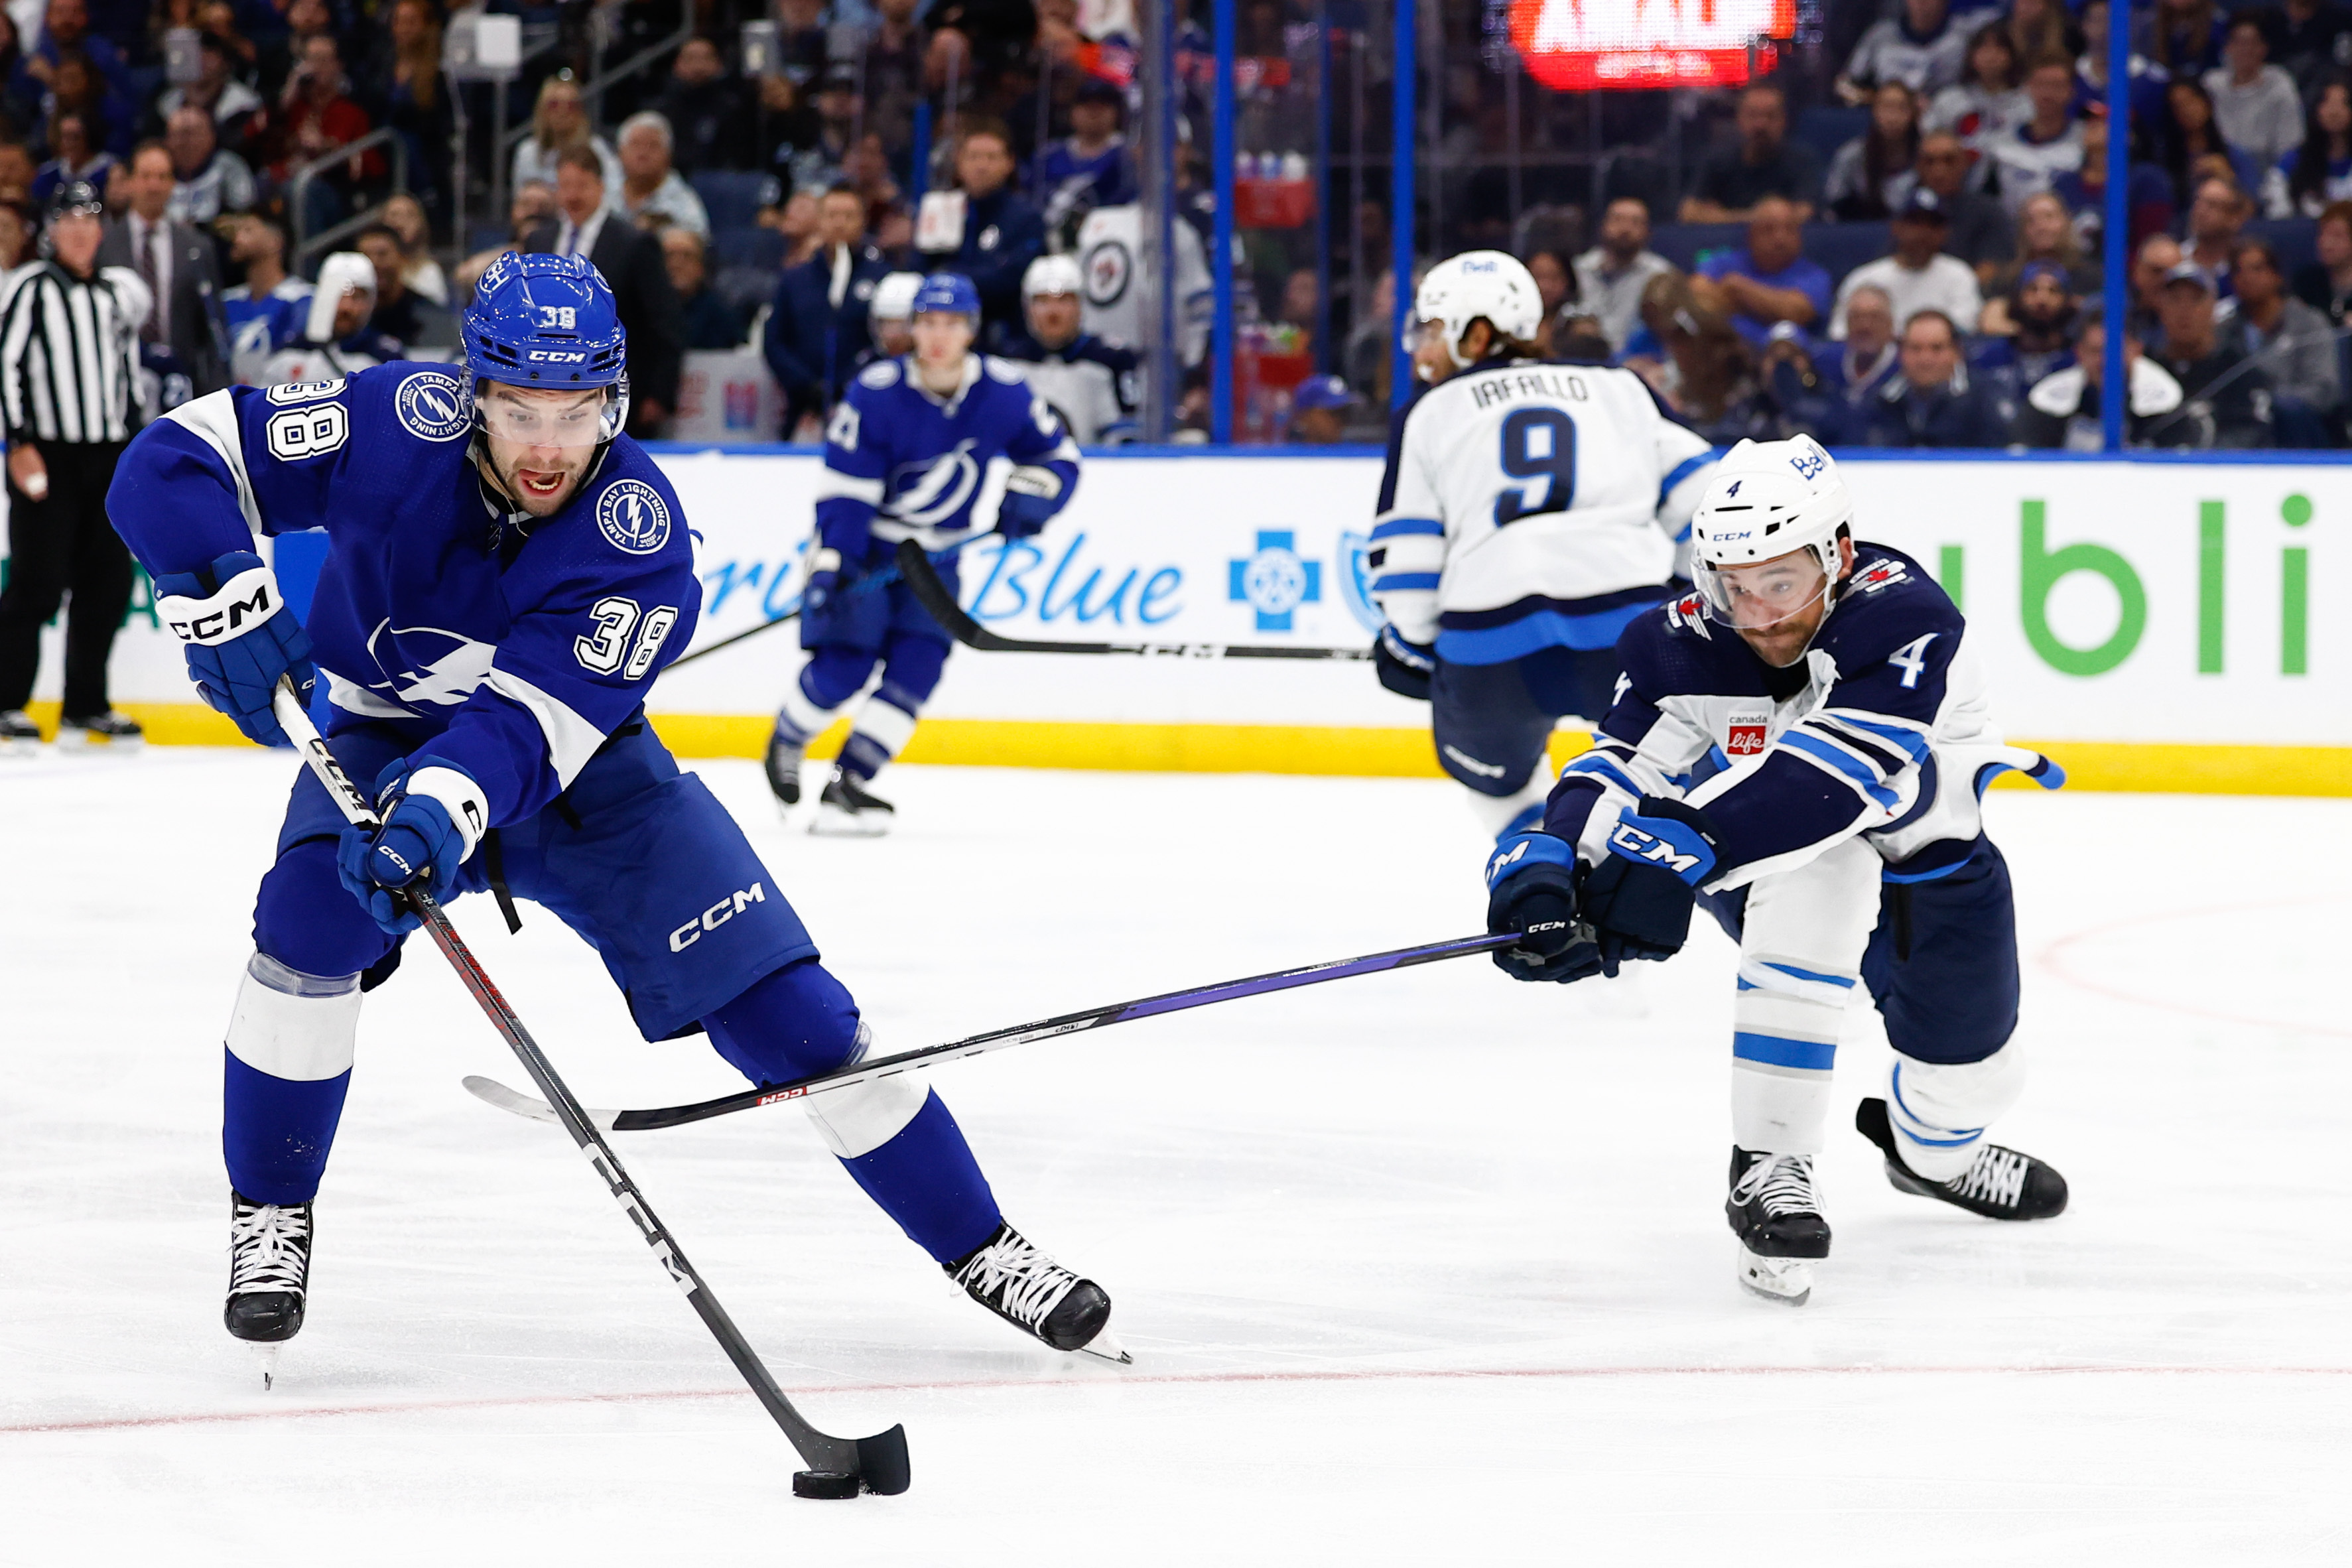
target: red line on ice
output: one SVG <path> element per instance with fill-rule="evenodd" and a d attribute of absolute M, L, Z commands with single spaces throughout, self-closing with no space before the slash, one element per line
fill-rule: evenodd
<path fill-rule="evenodd" d="M 2233 1024 L 2299 1033 L 2352 1038 L 2352 1030 L 2341 1026 L 2224 1011 L 2181 1002 L 2169 995 L 2119 988 L 2074 973 L 2060 958 L 2073 945 L 2148 925 L 2341 902 L 2340 896 L 2319 896 L 2207 909 L 2183 910 L 2138 916 L 2091 927 L 2057 939 L 2041 949 L 2036 962 L 2056 978 L 2091 993 L 2131 1004 Z"/>
<path fill-rule="evenodd" d="M 1112 1386 L 1431 1381 L 1491 1381 L 1643 1377 L 1835 1375 L 1858 1376 L 2071 1375 L 2268 1376 L 2327 1377 L 2352 1375 L 2352 1366 L 2053 1363 L 1982 1365 L 1683 1366 L 1675 1365 L 1506 1369 L 1386 1369 L 1103 1375 L 1078 1380 L 1005 1379 L 814 1385 L 786 1390 L 795 1398 L 929 1391 L 1099 1389 Z M 542 1395 L 161 1415 L 0 1425 L 0 1435 L 93 1432 L 177 1426 L 364 1415 L 393 1415 L 556 1405 L 751 1398 L 746 1388 Z"/>

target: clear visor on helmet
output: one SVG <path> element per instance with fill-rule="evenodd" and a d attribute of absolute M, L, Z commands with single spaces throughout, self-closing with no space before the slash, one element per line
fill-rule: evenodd
<path fill-rule="evenodd" d="M 1414 354 L 1426 344 L 1444 344 L 1446 340 L 1446 324 L 1442 319 L 1434 318 L 1410 318 L 1401 334 L 1401 346 L 1407 354 Z"/>
<path fill-rule="evenodd" d="M 1693 579 L 1704 600 L 1710 619 L 1741 632 L 1769 632 L 1807 613 L 1824 600 L 1831 584 L 1818 555 L 1810 548 L 1756 563 L 1718 567 L 1695 558 L 1692 563 Z"/>
<path fill-rule="evenodd" d="M 625 417 L 625 390 L 619 386 L 594 388 L 520 388 L 495 383 L 483 385 L 476 400 L 477 420 L 483 431 L 493 439 L 527 447 L 589 449 L 612 440 L 620 431 Z"/>

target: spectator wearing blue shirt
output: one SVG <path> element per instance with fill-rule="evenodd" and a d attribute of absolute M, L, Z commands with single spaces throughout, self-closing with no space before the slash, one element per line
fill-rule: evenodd
<path fill-rule="evenodd" d="M 1050 144 L 1036 161 L 1031 188 L 1050 228 L 1096 207 L 1124 205 L 1138 200 L 1139 185 L 1133 156 L 1118 129 L 1124 101 L 1119 89 L 1108 81 L 1091 78 L 1080 87 L 1069 112 L 1073 135 Z"/>
<path fill-rule="evenodd" d="M 854 187 L 843 184 L 827 192 L 819 201 L 816 250 L 807 260 L 782 271 L 763 335 L 762 353 L 786 400 L 783 430 L 788 439 L 805 414 L 821 414 L 842 396 L 868 342 L 868 310 L 877 282 L 891 269 L 880 251 L 865 240 L 866 205 Z"/>
<path fill-rule="evenodd" d="M 954 169 L 965 204 L 960 240 L 954 251 L 929 258 L 929 270 L 959 272 L 971 279 L 982 300 L 984 323 L 992 334 L 1019 330 L 1023 320 L 1022 279 L 1029 264 L 1044 253 L 1045 228 L 1041 212 L 1010 185 L 1017 168 L 1009 132 L 999 123 L 982 120 L 970 125 L 957 146 Z"/>
<path fill-rule="evenodd" d="M 1863 443 L 1873 447 L 1955 448 L 2005 447 L 2009 438 L 2010 416 L 1985 387 L 1970 379 L 1955 323 L 1941 311 L 1931 309 L 1919 310 L 1903 329 L 1899 374 L 1866 400 L 1859 434 Z"/>
<path fill-rule="evenodd" d="M 1815 333 L 1830 313 L 1832 284 L 1828 271 L 1801 254 L 1801 216 L 1796 205 L 1781 197 L 1768 196 L 1757 203 L 1748 226 L 1748 244 L 1743 250 L 1717 253 L 1703 263 L 1699 274 L 1721 288 L 1737 330 L 1753 347 L 1762 347 L 1775 324 L 1784 321 Z"/>
<path fill-rule="evenodd" d="M 1896 374 L 1898 357 L 1895 341 L 1895 306 L 1891 296 L 1885 288 L 1866 283 L 1855 288 L 1846 300 L 1846 336 L 1842 343 L 1832 343 L 1813 363 L 1817 376 L 1842 415 L 1849 415 Z"/>

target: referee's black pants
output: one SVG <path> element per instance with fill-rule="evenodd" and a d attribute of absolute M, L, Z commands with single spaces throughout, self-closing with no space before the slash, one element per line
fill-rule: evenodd
<path fill-rule="evenodd" d="M 0 711 L 25 708 L 37 674 L 40 633 L 70 592 L 62 710 L 65 720 L 88 720 L 108 712 L 107 666 L 113 640 L 127 611 L 134 578 L 132 559 L 109 521 L 104 501 L 124 444 L 36 442 L 48 475 L 47 497 L 34 501 L 11 480 L 5 485 L 9 507 L 9 556 L 6 587 L 0 591 Z"/>

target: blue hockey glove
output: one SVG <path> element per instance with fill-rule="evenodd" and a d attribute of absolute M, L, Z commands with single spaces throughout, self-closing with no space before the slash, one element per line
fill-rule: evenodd
<path fill-rule="evenodd" d="M 379 827 L 345 826 L 337 846 L 339 878 L 384 931 L 397 936 L 422 924 L 400 889 L 419 886 L 438 900 L 445 897 L 488 827 L 488 806 L 483 792 L 468 773 L 442 760 L 431 759 L 422 768 L 404 758 L 390 764 L 377 781 Z"/>
<path fill-rule="evenodd" d="M 1431 686 L 1435 666 L 1434 649 L 1431 646 L 1410 643 L 1391 624 L 1382 626 L 1374 650 L 1376 674 L 1384 688 L 1413 700 L 1431 700 Z"/>
<path fill-rule="evenodd" d="M 284 602 L 274 575 L 255 552 L 239 551 L 222 555 L 201 572 L 164 574 L 155 579 L 156 614 L 186 644 L 185 656 L 191 678 L 205 703 L 232 719 L 247 737 L 266 746 L 287 747 L 292 744 L 271 709 L 278 679 L 289 675 L 305 706 L 317 679 L 310 640 Z"/>
<path fill-rule="evenodd" d="M 1486 879 L 1490 892 L 1486 926 L 1490 933 L 1518 932 L 1522 941 L 1492 954 L 1496 966 L 1517 980 L 1570 983 L 1600 972 L 1601 965 L 1593 942 L 1578 928 L 1577 858 L 1574 846 L 1555 835 L 1527 831 L 1505 837 L 1488 865 Z"/>
<path fill-rule="evenodd" d="M 812 559 L 812 569 L 803 593 L 801 615 L 803 644 L 813 646 L 851 636 L 852 596 L 864 575 L 864 559 L 820 542 Z"/>
<path fill-rule="evenodd" d="M 1063 481 L 1052 469 L 1038 465 L 1015 468 L 1008 478 L 1006 489 L 1000 505 L 995 531 L 1010 541 L 1023 539 L 1037 533 L 1060 510 Z"/>
<path fill-rule="evenodd" d="M 1601 971 L 1612 978 L 1624 960 L 1664 960 L 1676 952 L 1686 940 L 1696 889 L 1717 865 L 1714 828 L 1701 811 L 1678 801 L 1645 795 L 1636 810 L 1623 813 L 1607 838 L 1608 855 L 1588 873 L 1582 887 L 1580 907 L 1596 935 Z"/>

